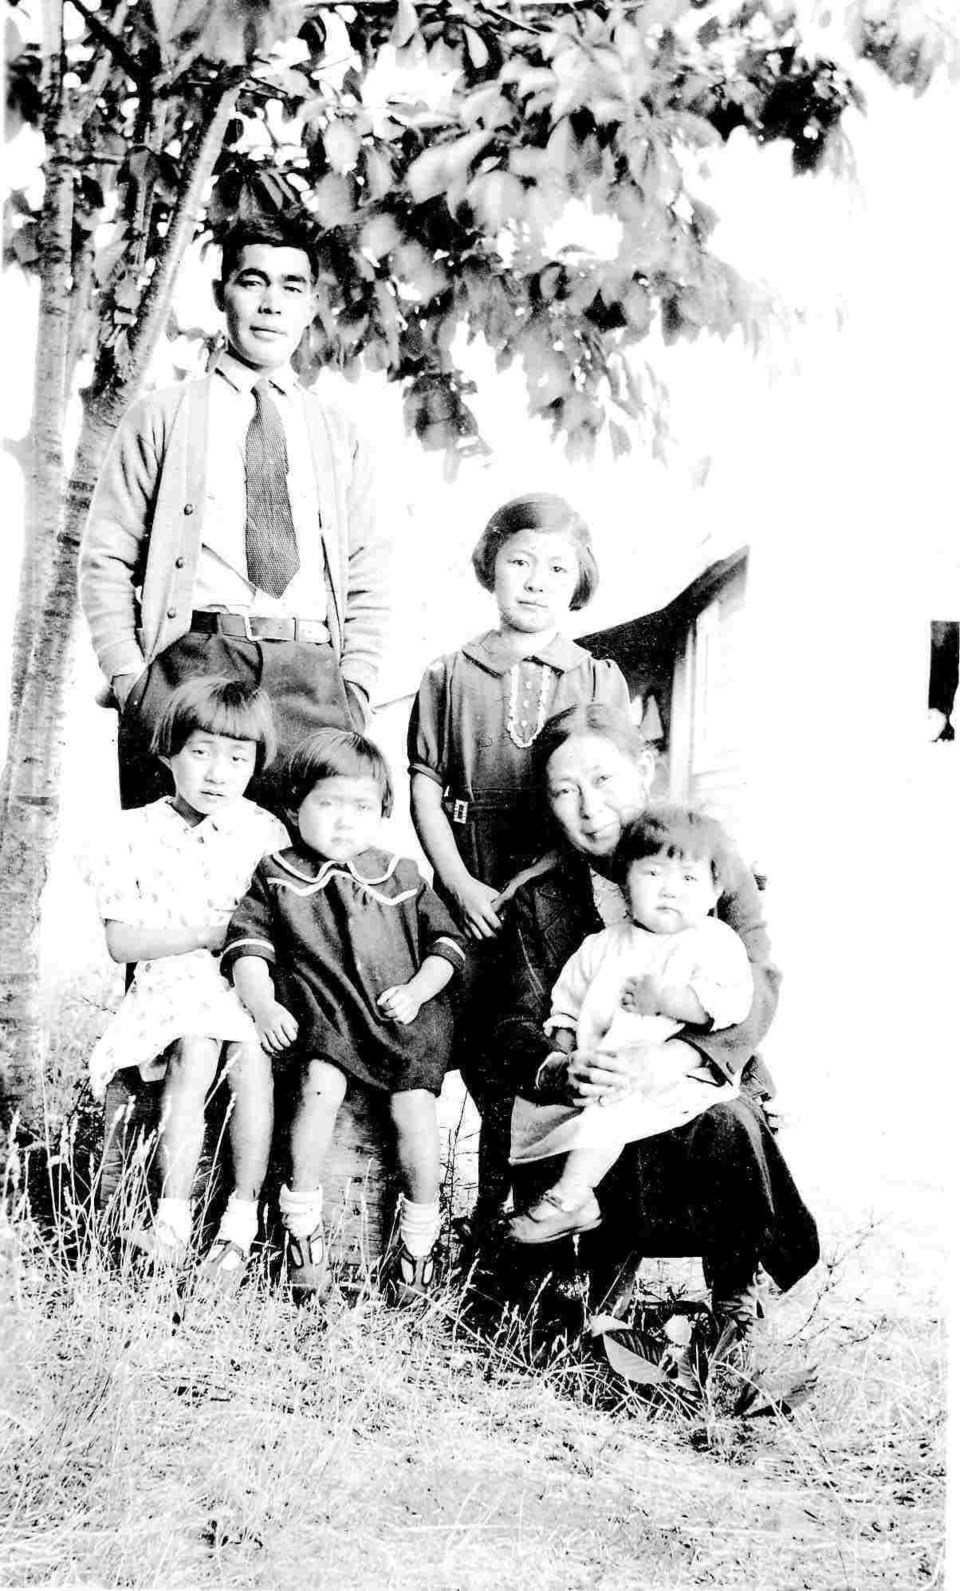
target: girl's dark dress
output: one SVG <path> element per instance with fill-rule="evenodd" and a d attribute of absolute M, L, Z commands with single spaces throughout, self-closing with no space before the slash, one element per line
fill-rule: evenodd
<path fill-rule="evenodd" d="M 296 1043 L 287 1054 L 296 1059 L 326 1058 L 354 1077 L 389 1093 L 422 1088 L 438 1094 L 450 1061 L 454 1017 L 446 990 L 426 1002 L 412 1023 L 404 1025 L 385 1017 L 377 1005 L 378 996 L 391 987 L 409 982 L 429 954 L 443 957 L 459 972 L 465 964 L 464 939 L 435 893 L 422 879 L 414 862 L 370 848 L 348 862 L 328 861 L 295 847 L 267 856 L 258 867 L 249 890 L 231 919 L 223 959 L 224 971 L 240 956 L 259 956 L 271 963 L 277 999 L 293 1013 L 300 1027 Z"/>
<path fill-rule="evenodd" d="M 530 749 L 548 717 L 574 705 L 597 702 L 628 713 L 630 702 L 627 685 L 615 662 L 597 659 L 573 641 L 559 636 L 518 661 L 494 630 L 436 661 L 425 673 L 413 706 L 408 733 L 409 769 L 438 783 L 457 848 L 470 874 L 495 888 L 502 888 L 515 874 L 541 856 L 549 844 L 544 831 L 545 807 L 541 793 L 533 781 Z"/>

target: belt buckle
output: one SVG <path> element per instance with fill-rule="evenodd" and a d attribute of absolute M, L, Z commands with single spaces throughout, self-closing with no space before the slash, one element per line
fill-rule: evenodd
<path fill-rule="evenodd" d="M 251 626 L 251 616 L 249 612 L 233 615 L 240 620 L 243 628 L 243 636 L 250 642 L 254 642 L 255 638 Z"/>
<path fill-rule="evenodd" d="M 469 803 L 463 799 L 455 799 L 453 803 L 452 817 L 452 821 L 459 824 L 466 824 L 468 817 Z"/>

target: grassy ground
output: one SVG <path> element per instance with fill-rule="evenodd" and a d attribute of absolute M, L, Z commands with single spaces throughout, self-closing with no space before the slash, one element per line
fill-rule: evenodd
<path fill-rule="evenodd" d="M 615 1381 L 577 1343 L 534 1373 L 527 1322 L 507 1318 L 491 1338 L 477 1336 L 452 1285 L 419 1317 L 391 1311 L 370 1291 L 321 1311 L 296 1309 L 258 1273 L 230 1303 L 110 1263 L 106 1243 L 90 1229 L 68 1179 L 53 1227 L 25 1202 L 13 1165 L 7 1174 L 11 1218 L 0 1246 L 5 1364 L 0 1485 L 0 1582 L 6 1585 L 265 1588 L 343 1591 L 416 1587 L 429 1591 L 561 1591 L 708 1586 L 831 1590 L 940 1584 L 943 1505 L 941 1341 L 933 1256 L 922 1245 L 933 1211 L 921 1199 L 906 1222 L 880 1222 L 830 1202 L 828 1175 L 814 1201 L 825 1231 L 826 1264 L 774 1307 L 765 1330 L 761 1360 L 774 1375 L 813 1363 L 820 1374 L 816 1394 L 793 1415 L 736 1420 L 709 1406 L 690 1416 L 651 1407 Z M 652 1287 L 695 1288 L 696 1268 L 675 1261 L 646 1273 Z M 86 1019 L 76 1012 L 59 1076 L 65 1091 Z M 83 1156 L 64 1138 L 64 1157 Z"/>

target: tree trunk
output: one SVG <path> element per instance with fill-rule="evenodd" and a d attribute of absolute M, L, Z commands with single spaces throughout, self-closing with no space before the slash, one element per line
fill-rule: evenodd
<path fill-rule="evenodd" d="M 34 617 L 51 579 L 56 533 L 63 513 L 63 432 L 67 391 L 66 376 L 71 326 L 71 272 L 74 172 L 71 156 L 72 114 L 63 81 L 62 59 L 53 65 L 45 127 L 49 155 L 39 237 L 41 277 L 31 445 L 25 530 L 11 661 L 9 745 L 14 743 L 34 630 Z M 0 816 L 6 810 L 9 765 L 0 788 Z"/>
<path fill-rule="evenodd" d="M 49 522 L 34 520 L 27 526 L 28 547 L 39 549 L 27 583 L 22 585 L 16 632 L 26 640 L 3 782 L 4 801 L 0 837 L 0 962 L 7 976 L 0 997 L 0 1091 L 32 1122 L 40 1121 L 45 1046 L 40 1007 L 39 935 L 42 898 L 57 830 L 69 656 L 74 631 L 77 550 L 92 492 L 112 430 L 139 390 L 148 363 L 165 324 L 176 273 L 195 230 L 202 201 L 238 91 L 237 80 L 222 81 L 194 138 L 182 191 L 164 242 L 164 249 L 141 305 L 141 319 L 124 368 L 124 379 L 99 392 L 87 393 L 83 424 L 64 506 L 61 468 L 55 512 Z M 65 361 L 69 338 L 63 336 L 63 357 Z"/>

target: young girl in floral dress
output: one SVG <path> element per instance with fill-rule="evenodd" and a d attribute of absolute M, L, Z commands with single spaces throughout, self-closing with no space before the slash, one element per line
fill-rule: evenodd
<path fill-rule="evenodd" d="M 485 1120 L 481 1136 L 481 1216 L 494 1213 L 510 1181 L 506 1152 L 507 1120 L 499 1120 L 498 1100 L 489 1084 L 487 1036 L 496 1012 L 500 897 L 505 885 L 546 850 L 544 813 L 531 774 L 531 749 L 548 718 L 567 707 L 594 702 L 625 710 L 630 706 L 626 683 L 614 662 L 596 659 L 561 632 L 569 612 L 581 609 L 594 593 L 599 576 L 587 525 L 560 496 L 544 492 L 513 499 L 493 514 L 473 552 L 473 565 L 480 584 L 493 595 L 498 611 L 497 627 L 433 663 L 424 676 L 412 712 L 408 739 L 413 819 L 421 844 L 435 871 L 435 888 L 478 944 L 471 960 L 470 987 L 461 1007 L 455 1059 Z"/>
<path fill-rule="evenodd" d="M 88 853 L 87 868 L 113 960 L 137 964 L 133 982 L 90 1058 L 91 1088 L 99 1099 L 116 1070 L 137 1067 L 145 1079 L 164 1077 L 159 1152 L 164 1181 L 153 1227 L 134 1238 L 155 1260 L 178 1262 L 187 1256 L 192 1224 L 190 1198 L 204 1133 L 204 1107 L 226 1043 L 232 1103 L 230 1130 L 235 1186 L 206 1264 L 223 1277 L 243 1269 L 258 1226 L 258 1203 L 272 1136 L 273 1098 L 269 1060 L 262 1054 L 253 1022 L 217 967 L 227 925 L 262 856 L 289 843 L 286 829 L 274 816 L 243 798 L 246 785 L 271 759 L 275 743 L 270 705 L 263 692 L 237 681 L 197 676 L 175 690 L 155 731 L 154 751 L 172 773 L 175 793 L 146 807 L 117 813 L 109 832 Z"/>

